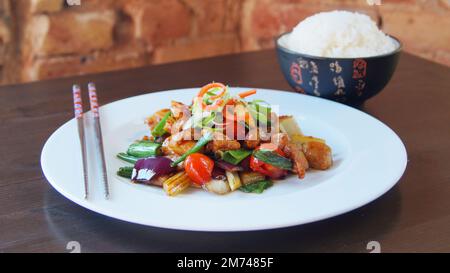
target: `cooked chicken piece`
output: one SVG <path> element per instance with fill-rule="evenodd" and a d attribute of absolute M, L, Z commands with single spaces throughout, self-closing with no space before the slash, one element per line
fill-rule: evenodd
<path fill-rule="evenodd" d="M 219 151 L 234 150 L 240 149 L 241 147 L 240 143 L 238 141 L 228 138 L 227 136 L 220 132 L 215 132 L 213 135 L 213 140 L 209 143 L 207 144 L 206 149 L 208 151 L 215 153 Z"/>
<path fill-rule="evenodd" d="M 283 150 L 285 146 L 289 143 L 289 139 L 287 134 L 285 133 L 276 133 L 271 136 L 271 143 L 275 144 L 279 148 L 282 150 Z"/>
<path fill-rule="evenodd" d="M 196 141 L 194 141 L 193 130 L 189 129 L 190 130 L 185 130 L 176 134 L 172 135 L 164 140 L 161 149 L 164 155 L 171 155 L 175 154 L 178 155 L 182 155 L 188 151 L 190 149 L 196 144 Z"/>
<path fill-rule="evenodd" d="M 258 130 L 256 129 L 251 129 L 248 133 L 245 140 L 244 141 L 244 146 L 247 148 L 252 150 L 258 147 L 260 143 L 261 142 L 259 137 Z"/>
<path fill-rule="evenodd" d="M 171 109 L 173 121 L 171 123 L 170 130 L 171 134 L 175 134 L 181 131 L 186 121 L 191 117 L 191 113 L 188 105 L 186 105 L 180 102 L 174 101 L 172 101 L 170 111 Z"/>
<path fill-rule="evenodd" d="M 161 187 L 163 186 L 163 182 L 171 176 L 169 175 L 161 175 L 163 176 L 158 176 L 153 178 L 149 181 L 143 182 L 134 182 L 138 184 L 151 185 Z"/>
<path fill-rule="evenodd" d="M 214 140 L 207 144 L 206 149 L 208 151 L 215 153 L 219 151 L 236 150 L 240 149 L 240 147 L 241 147 L 239 142 L 235 140 Z"/>
<path fill-rule="evenodd" d="M 191 114 L 190 109 L 189 111 L 189 106 L 184 104 L 180 102 L 175 101 L 171 101 L 171 107 L 170 109 L 174 118 L 179 119 L 177 118 L 185 117 L 189 118 Z"/>
<path fill-rule="evenodd" d="M 198 140 L 200 133 L 191 128 L 192 129 L 187 129 L 180 132 L 176 134 L 170 135 L 172 136 L 174 141 L 181 141 L 186 140 L 184 141 L 193 140 Z"/>
<path fill-rule="evenodd" d="M 288 119 L 292 119 L 294 117 L 290 115 L 280 115 L 278 118 L 280 123 L 281 123 L 286 120 Z"/>
<path fill-rule="evenodd" d="M 182 141 L 175 143 L 171 140 L 169 136 L 163 143 L 161 148 L 164 155 L 182 155 L 188 151 L 193 147 L 195 146 L 196 142 L 197 141 Z"/>
<path fill-rule="evenodd" d="M 165 156 L 173 161 L 175 161 L 181 157 L 180 155 L 174 154 L 170 154 Z M 183 162 L 178 163 L 176 167 L 177 171 L 182 171 L 186 170 L 184 168 L 184 160 Z"/>
<path fill-rule="evenodd" d="M 184 125 L 187 120 L 181 118 L 173 122 L 170 127 L 170 134 L 176 134 L 182 131 Z M 168 129 L 166 128 L 165 128 L 166 130 Z"/>
<path fill-rule="evenodd" d="M 244 143 L 244 147 L 248 149 L 252 150 L 256 148 L 260 145 L 260 140 L 245 140 Z"/>
<path fill-rule="evenodd" d="M 312 142 L 307 142 L 302 144 L 303 151 L 309 164 L 313 169 L 326 170 L 332 166 L 332 152 L 330 147 L 324 143 L 315 141 L 310 141 Z"/>
<path fill-rule="evenodd" d="M 168 109 L 162 109 L 156 112 L 146 120 L 147 125 L 150 127 L 150 130 L 153 130 L 154 128 L 161 120 L 170 110 Z"/>
<path fill-rule="evenodd" d="M 295 173 L 297 173 L 298 177 L 301 179 L 305 178 L 306 170 L 309 169 L 309 165 L 304 153 L 303 152 L 302 147 L 300 144 L 292 143 L 288 143 L 284 148 L 283 150 L 288 157 L 292 160 L 294 164 L 293 167 Z"/>
<path fill-rule="evenodd" d="M 151 178 L 150 184 L 156 186 L 162 187 L 165 180 L 166 180 L 171 176 L 169 175 L 162 175 L 164 176 L 159 176 L 152 179 Z"/>

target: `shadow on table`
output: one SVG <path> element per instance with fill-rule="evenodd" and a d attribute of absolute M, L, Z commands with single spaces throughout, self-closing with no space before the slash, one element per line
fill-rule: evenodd
<path fill-rule="evenodd" d="M 51 232 L 64 246 L 71 241 L 78 241 L 81 245 L 81 252 L 370 252 L 365 248 L 369 241 L 378 240 L 382 243 L 381 236 L 394 226 L 401 210 L 401 196 L 397 186 L 375 201 L 357 210 L 329 219 L 309 224 L 287 228 L 263 231 L 241 232 L 198 232 L 171 230 L 144 226 L 113 219 L 93 212 L 71 203 L 58 207 L 51 208 L 46 211 L 46 219 Z M 62 198 L 53 192 L 48 194 L 47 198 Z"/>

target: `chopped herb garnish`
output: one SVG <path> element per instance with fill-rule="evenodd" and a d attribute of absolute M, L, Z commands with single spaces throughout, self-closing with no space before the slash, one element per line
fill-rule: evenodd
<path fill-rule="evenodd" d="M 273 182 L 269 180 L 265 180 L 257 182 L 250 184 L 241 186 L 239 189 L 244 192 L 249 193 L 255 193 L 259 194 L 273 185 Z"/>

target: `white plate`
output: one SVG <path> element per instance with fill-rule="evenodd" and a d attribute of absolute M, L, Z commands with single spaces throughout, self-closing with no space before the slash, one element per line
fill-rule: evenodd
<path fill-rule="evenodd" d="M 269 229 L 303 224 L 335 216 L 352 210 L 369 203 L 383 194 L 396 184 L 406 168 L 407 158 L 405 147 L 399 138 L 391 129 L 371 116 L 347 106 L 315 97 L 280 91 L 259 89 L 255 97 L 280 106 L 280 114 L 294 115 L 305 134 L 324 138 L 333 150 L 334 166 L 328 171 L 309 171 L 303 181 L 293 176 L 277 183 L 262 194 L 249 194 L 238 191 L 224 196 L 220 196 L 194 189 L 176 197 L 168 197 L 161 188 L 134 184 L 116 175 L 117 168 L 127 164 L 114 157 L 118 153 L 124 151 L 130 143 L 148 133 L 144 119 L 156 110 L 167 107 L 172 99 L 188 103 L 197 92 L 197 88 L 153 93 L 125 99 L 103 106 L 100 110 L 111 196 L 110 200 L 104 200 L 102 186 L 99 179 L 99 163 L 93 152 L 89 154 L 90 186 L 90 200 L 83 199 L 82 161 L 75 119 L 69 121 L 52 134 L 44 146 L 41 157 L 41 163 L 44 174 L 55 189 L 74 202 L 96 212 L 126 221 L 147 225 L 175 229 L 209 231 L 239 231 Z M 86 121 L 88 139 L 91 140 L 92 125 L 88 114 Z M 232 88 L 232 92 L 240 92 L 241 88 Z M 88 141 L 88 148 L 94 146 Z"/>

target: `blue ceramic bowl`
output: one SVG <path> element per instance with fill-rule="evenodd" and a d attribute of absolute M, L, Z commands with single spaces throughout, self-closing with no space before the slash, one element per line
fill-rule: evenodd
<path fill-rule="evenodd" d="M 276 48 L 279 62 L 283 73 L 290 86 L 295 90 L 301 93 L 325 98 L 348 104 L 359 104 L 370 98 L 378 93 L 384 88 L 391 78 L 397 65 L 402 47 L 401 41 L 391 36 L 398 44 L 397 49 L 390 53 L 378 56 L 358 58 L 339 58 L 319 57 L 295 52 L 286 48 L 283 44 L 284 37 L 291 32 L 280 35 L 276 40 Z"/>

